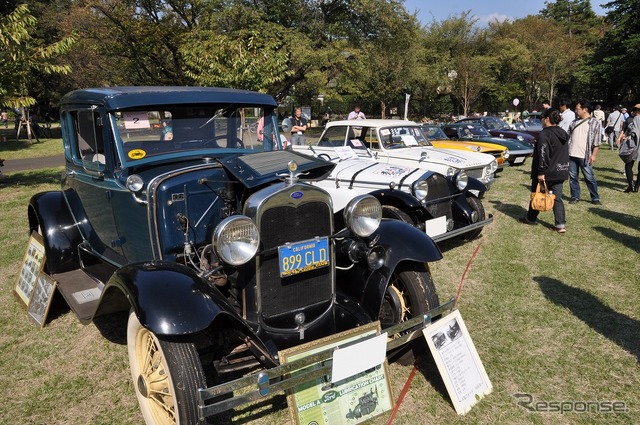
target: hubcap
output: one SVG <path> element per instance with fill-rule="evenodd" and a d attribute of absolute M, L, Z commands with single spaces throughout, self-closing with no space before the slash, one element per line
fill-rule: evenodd
<path fill-rule="evenodd" d="M 148 387 L 143 375 L 139 375 L 138 379 L 137 380 L 137 387 L 139 392 L 143 397 L 148 398 Z"/>

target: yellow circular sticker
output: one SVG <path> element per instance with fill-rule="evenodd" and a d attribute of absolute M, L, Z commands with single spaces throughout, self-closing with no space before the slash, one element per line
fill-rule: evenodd
<path fill-rule="evenodd" d="M 146 156 L 146 152 L 144 150 L 140 149 L 132 149 L 128 154 L 129 158 L 133 159 L 135 160 L 144 158 Z"/>

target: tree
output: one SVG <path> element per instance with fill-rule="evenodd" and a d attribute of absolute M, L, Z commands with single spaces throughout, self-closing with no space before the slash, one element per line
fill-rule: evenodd
<path fill-rule="evenodd" d="M 417 52 L 420 27 L 415 16 L 403 12 L 398 2 L 392 1 L 371 1 L 362 3 L 362 11 L 369 10 L 371 17 L 376 23 L 358 49 L 354 50 L 354 67 L 346 71 L 342 80 L 346 86 L 345 79 L 353 82 L 353 87 L 357 89 L 362 99 L 368 95 L 369 99 L 375 99 L 380 103 L 381 117 L 385 119 L 387 106 L 393 101 L 399 99 L 412 90 L 412 83 L 417 79 L 414 74 L 417 62 Z"/>
<path fill-rule="evenodd" d="M 491 70 L 494 59 L 490 53 L 486 30 L 476 27 L 477 19 L 471 18 L 469 11 L 440 22 L 433 22 L 428 29 L 425 41 L 429 46 L 425 50 L 427 54 L 424 59 L 435 58 L 434 62 L 430 64 L 422 63 L 425 67 L 431 71 L 432 84 L 437 84 L 436 91 L 443 93 L 451 93 L 462 105 L 464 116 L 469 113 L 478 99 L 492 84 L 494 76 Z"/>
<path fill-rule="evenodd" d="M 525 18 L 491 27 L 493 45 L 520 55 L 516 62 L 519 69 L 513 69 L 513 63 L 501 61 L 499 67 L 506 77 L 506 81 L 520 81 L 524 92 L 524 104 L 526 108 L 533 109 L 542 96 L 551 100 L 555 97 L 557 85 L 562 81 L 569 79 L 576 68 L 575 66 L 583 51 L 576 43 L 571 41 L 568 36 L 559 25 L 537 16 L 531 15 Z M 505 52 L 498 55 L 504 57 Z"/>
<path fill-rule="evenodd" d="M 37 25 L 37 19 L 31 15 L 28 6 L 23 4 L 16 7 L 16 9 L 5 17 L 0 19 L 0 61 L 3 65 L 0 69 L 0 98 L 4 106 L 18 108 L 35 105 L 36 101 L 28 92 L 29 83 L 34 71 L 46 74 L 67 74 L 71 69 L 69 65 L 56 62 L 57 58 L 69 50 L 75 41 L 73 36 L 66 37 L 56 42 L 46 45 L 31 37 Z"/>
<path fill-rule="evenodd" d="M 596 87 L 600 87 L 602 96 L 610 104 L 622 102 L 636 102 L 640 97 L 640 75 L 638 71 L 638 64 L 640 60 L 640 0 L 614 0 L 602 6 L 610 10 L 606 16 L 606 21 L 610 24 L 610 28 L 599 41 L 597 46 L 589 57 L 587 62 L 589 67 L 586 71 Z"/>
<path fill-rule="evenodd" d="M 540 12 L 540 16 L 545 19 L 560 25 L 564 32 L 573 43 L 577 43 L 582 46 L 586 44 L 594 44 L 597 38 L 597 29 L 602 21 L 595 13 L 592 8 L 590 0 L 556 0 L 554 1 L 545 1 L 545 7 Z"/>

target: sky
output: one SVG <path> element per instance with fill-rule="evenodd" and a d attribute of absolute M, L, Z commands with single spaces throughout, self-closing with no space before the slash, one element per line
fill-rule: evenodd
<path fill-rule="evenodd" d="M 483 26 L 496 18 L 500 21 L 507 19 L 513 20 L 537 13 L 545 7 L 545 0 L 405 0 L 405 7 L 411 14 L 419 9 L 418 18 L 424 26 L 429 23 L 435 18 L 436 21 L 443 21 L 451 15 L 459 15 L 463 12 L 471 10 L 471 15 L 478 19 L 478 25 Z M 591 0 L 591 4 L 592 8 L 597 15 L 605 15 L 606 11 L 599 6 L 609 1 L 607 0 Z"/>

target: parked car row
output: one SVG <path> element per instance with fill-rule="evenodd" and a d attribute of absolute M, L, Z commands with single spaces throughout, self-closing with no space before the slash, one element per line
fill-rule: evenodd
<path fill-rule="evenodd" d="M 46 251 L 45 272 L 53 276 L 64 299 L 82 324 L 123 311 L 127 313 L 126 335 L 133 386 L 146 424 L 205 423 L 217 414 L 269 393 L 271 384 L 284 391 L 300 383 L 288 372 L 308 365 L 303 358 L 292 365 L 280 364 L 279 351 L 378 321 L 389 337 L 386 349 L 388 359 L 409 362 L 427 349 L 419 330 L 453 308 L 453 300 L 441 304 L 428 265 L 443 258 L 436 242 L 455 237 L 475 238 L 493 218 L 486 214 L 480 197 L 494 182 L 499 159 L 510 161 L 519 149 L 491 147 L 478 140 L 460 140 L 473 150 L 434 146 L 419 124 L 395 120 L 336 121 L 328 123 L 317 143 L 283 150 L 277 118 L 277 103 L 269 95 L 232 89 L 175 87 L 113 87 L 73 91 L 61 99 L 61 120 L 66 168 L 59 190 L 34 194 L 28 206 L 29 231 L 40 234 Z M 253 391 L 231 399 L 228 394 L 245 386 Z M 239 375 L 247 376 L 242 385 L 233 380 Z M 315 362 L 332 360 L 330 352 Z"/>

